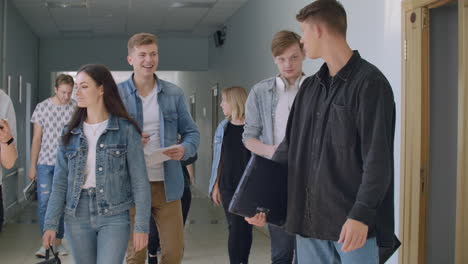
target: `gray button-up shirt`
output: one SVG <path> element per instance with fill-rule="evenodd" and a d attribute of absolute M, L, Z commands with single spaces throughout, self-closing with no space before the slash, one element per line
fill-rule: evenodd
<path fill-rule="evenodd" d="M 274 145 L 274 126 L 277 104 L 278 106 L 278 91 L 276 86 L 277 76 L 261 81 L 252 88 L 249 94 L 246 104 L 246 116 L 243 137 L 243 143 L 252 138 L 258 139 L 263 143 L 269 145 Z M 301 76 L 298 83 L 302 83 L 305 78 Z"/>

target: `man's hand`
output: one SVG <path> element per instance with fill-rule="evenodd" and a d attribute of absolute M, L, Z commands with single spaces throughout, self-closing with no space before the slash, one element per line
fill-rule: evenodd
<path fill-rule="evenodd" d="M 266 214 L 264 213 L 258 213 L 253 217 L 246 217 L 244 218 L 248 223 L 252 225 L 261 227 L 265 226 L 266 222 Z"/>
<path fill-rule="evenodd" d="M 221 205 L 222 202 L 218 184 L 215 184 L 213 188 L 211 196 L 212 196 L 212 199 L 217 206 Z"/>
<path fill-rule="evenodd" d="M 269 145 L 268 148 L 268 158 L 272 159 L 271 158 L 274 156 L 274 152 L 275 154 L 277 147 L 278 149 L 278 145 Z"/>
<path fill-rule="evenodd" d="M 9 125 L 7 121 L 3 119 L 0 119 L 0 127 L 2 127 L 0 130 L 0 143 L 7 143 L 12 137 L 13 139 Z"/>
<path fill-rule="evenodd" d="M 148 241 L 148 234 L 146 233 L 141 233 L 135 232 L 133 236 L 133 244 L 135 251 L 136 252 L 137 252 L 147 247 Z"/>
<path fill-rule="evenodd" d="M 141 141 L 143 146 L 145 146 L 150 140 L 150 135 L 146 133 L 142 133 L 142 136 Z"/>
<path fill-rule="evenodd" d="M 175 148 L 172 148 L 163 152 L 163 154 L 169 157 L 173 160 L 181 160 L 183 157 L 185 153 L 185 148 L 181 145 L 175 145 L 174 144 Z"/>
<path fill-rule="evenodd" d="M 361 222 L 348 218 L 344 224 L 341 231 L 340 236 L 338 243 L 343 243 L 341 250 L 346 253 L 361 248 L 365 244 L 367 240 L 368 230 L 368 226 Z"/>
<path fill-rule="evenodd" d="M 56 235 L 56 231 L 50 230 L 46 230 L 43 235 L 42 240 L 43 247 L 46 249 L 49 249 L 50 245 L 54 245 L 55 243 Z"/>
<path fill-rule="evenodd" d="M 31 181 L 37 180 L 37 172 L 36 168 L 32 167 L 31 167 L 29 171 L 29 175 L 28 175 Z"/>

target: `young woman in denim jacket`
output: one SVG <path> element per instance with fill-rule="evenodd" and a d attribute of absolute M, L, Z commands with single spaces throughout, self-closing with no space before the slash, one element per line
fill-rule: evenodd
<path fill-rule="evenodd" d="M 123 262 L 130 233 L 129 209 L 136 205 L 136 214 L 133 245 L 137 251 L 146 247 L 148 239 L 150 210 L 150 191 L 141 140 L 141 132 L 136 123 L 127 113 L 118 92 L 116 84 L 107 68 L 102 65 L 85 65 L 77 73 L 77 95 L 78 107 L 69 124 L 65 127 L 58 151 L 51 196 L 48 205 L 45 220 L 45 232 L 43 236 L 43 245 L 47 248 L 54 242 L 61 214 L 65 212 L 65 227 L 75 263 L 85 263 L 114 264 Z"/>
<path fill-rule="evenodd" d="M 226 215 L 229 230 L 228 245 L 229 258 L 231 264 L 247 264 L 252 242 L 252 226 L 245 221 L 243 217 L 228 212 L 228 208 L 241 177 L 251 155 L 250 151 L 245 148 L 242 141 L 242 135 L 244 130 L 245 110 L 245 103 L 248 95 L 243 87 L 231 87 L 223 90 L 221 106 L 224 114 L 227 118 L 221 122 L 216 131 L 214 141 L 214 157 L 209 192 L 215 204 L 218 205 L 222 204 Z"/>

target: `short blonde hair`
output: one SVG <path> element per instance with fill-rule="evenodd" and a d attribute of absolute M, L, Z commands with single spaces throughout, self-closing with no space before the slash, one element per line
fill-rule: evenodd
<path fill-rule="evenodd" d="M 246 91 L 243 87 L 237 86 L 227 88 L 223 89 L 222 93 L 225 97 L 227 102 L 231 107 L 231 115 L 226 117 L 230 120 L 237 119 L 245 120 L 245 105 L 247 98 L 247 93 Z"/>
<path fill-rule="evenodd" d="M 128 47 L 128 54 L 132 53 L 133 48 L 137 46 L 155 44 L 156 46 L 158 45 L 158 41 L 156 35 L 149 33 L 138 33 L 134 35 L 128 40 L 127 49 Z"/>

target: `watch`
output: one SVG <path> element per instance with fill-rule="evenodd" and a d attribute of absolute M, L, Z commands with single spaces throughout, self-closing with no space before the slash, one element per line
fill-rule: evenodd
<path fill-rule="evenodd" d="M 13 144 L 14 139 L 13 136 L 11 139 L 6 142 L 6 144 L 9 146 L 12 142 Z"/>

